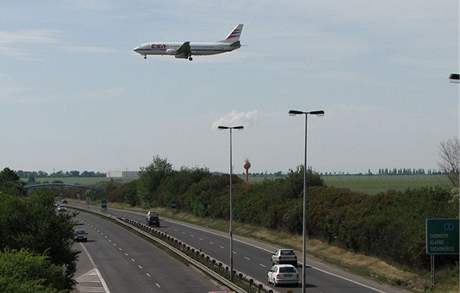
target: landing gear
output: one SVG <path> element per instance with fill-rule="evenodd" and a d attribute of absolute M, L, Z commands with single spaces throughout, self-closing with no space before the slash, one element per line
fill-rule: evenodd
<path fill-rule="evenodd" d="M 187 59 L 190 61 L 194 60 L 193 59 L 191 56 Z"/>
<path fill-rule="evenodd" d="M 147 58 L 147 55 L 144 55 L 144 60 L 148 59 Z"/>

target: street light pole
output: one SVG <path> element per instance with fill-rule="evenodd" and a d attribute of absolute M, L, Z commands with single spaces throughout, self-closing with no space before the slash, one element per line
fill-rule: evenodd
<path fill-rule="evenodd" d="M 229 195 L 229 227 L 230 247 L 230 281 L 233 281 L 233 244 L 232 223 L 232 217 L 233 219 L 232 212 L 232 128 L 230 128 L 230 174 Z"/>
<path fill-rule="evenodd" d="M 303 257 L 302 268 L 302 292 L 305 293 L 306 291 L 306 255 L 307 233 L 307 219 L 306 215 L 308 206 L 307 203 L 307 143 L 308 121 L 308 115 L 315 115 L 320 116 L 324 115 L 324 111 L 320 110 L 321 111 L 313 111 L 307 112 L 296 110 L 290 110 L 288 115 L 305 115 L 305 130 L 304 153 L 304 177 L 303 200 L 303 227 L 302 232 L 303 246 L 302 259 Z"/>
<path fill-rule="evenodd" d="M 306 231 L 307 223 L 306 215 L 307 211 L 307 179 L 306 175 L 307 165 L 307 126 L 308 114 L 305 114 L 305 129 L 304 152 L 304 177 L 303 200 L 303 252 L 303 256 L 302 279 L 302 292 L 306 293 L 306 246 L 307 238 L 306 240 L 307 235 Z"/>
<path fill-rule="evenodd" d="M 230 176 L 229 197 L 229 227 L 230 249 L 230 280 L 233 281 L 233 244 L 232 223 L 233 214 L 232 209 L 232 169 L 233 171 L 232 164 L 232 129 L 236 129 L 240 130 L 244 128 L 243 126 L 235 126 L 231 127 L 225 126 L 218 126 L 218 129 L 227 129 L 229 130 L 230 138 Z"/>

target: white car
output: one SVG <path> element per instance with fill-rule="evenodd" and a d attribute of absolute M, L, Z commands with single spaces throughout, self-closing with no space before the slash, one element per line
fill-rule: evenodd
<path fill-rule="evenodd" d="M 278 264 L 276 265 L 275 265 L 269 270 L 268 275 L 268 282 L 269 284 L 273 284 L 275 286 L 282 284 L 292 284 L 296 285 L 299 284 L 299 277 L 298 273 L 296 269 L 293 265 L 285 264 Z"/>
<path fill-rule="evenodd" d="M 272 256 L 272 263 L 275 264 L 291 264 L 295 266 L 297 266 L 297 258 L 295 252 L 291 249 L 279 249 L 275 251 L 275 252 Z"/>

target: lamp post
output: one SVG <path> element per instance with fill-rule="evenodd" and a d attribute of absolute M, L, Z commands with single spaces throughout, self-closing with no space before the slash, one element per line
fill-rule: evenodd
<path fill-rule="evenodd" d="M 229 198 L 229 227 L 230 249 L 230 280 L 233 281 L 233 245 L 232 224 L 232 171 L 232 130 L 234 129 L 241 130 L 245 127 L 241 126 L 231 126 L 233 127 L 225 126 L 218 126 L 218 129 L 226 130 L 228 129 L 229 130 L 230 138 L 230 177 Z"/>
<path fill-rule="evenodd" d="M 305 115 L 305 134 L 304 157 L 304 177 L 303 200 L 303 236 L 302 234 L 303 242 L 303 252 L 302 275 L 302 292 L 305 293 L 306 291 L 306 221 L 307 199 L 307 180 L 306 176 L 307 168 L 307 133 L 308 127 L 307 121 L 308 115 L 313 115 L 320 116 L 324 115 L 324 111 L 321 110 L 317 111 L 310 111 L 308 112 L 296 110 L 290 110 L 288 114 L 292 116 L 299 115 Z"/>

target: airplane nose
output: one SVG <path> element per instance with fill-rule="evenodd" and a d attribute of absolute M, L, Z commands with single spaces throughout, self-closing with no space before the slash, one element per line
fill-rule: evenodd
<path fill-rule="evenodd" d="M 140 54 L 141 48 L 139 47 L 137 47 L 133 49 L 133 51 Z"/>

